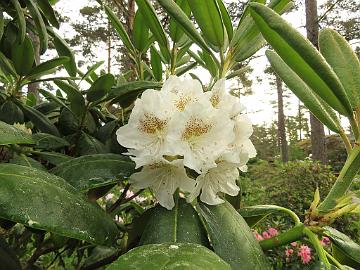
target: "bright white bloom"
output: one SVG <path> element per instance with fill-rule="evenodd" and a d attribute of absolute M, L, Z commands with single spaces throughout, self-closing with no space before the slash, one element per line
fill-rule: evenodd
<path fill-rule="evenodd" d="M 146 166 L 144 166 L 141 172 L 135 173 L 130 177 L 130 182 L 134 188 L 138 188 L 140 189 L 149 187 L 151 189 L 161 205 L 169 210 L 173 208 L 175 204 L 174 203 L 173 195 L 177 188 L 179 188 L 184 191 L 189 192 L 194 189 L 195 181 L 187 176 L 182 160 L 175 160 L 171 162 L 168 162 L 164 160 L 164 161 L 153 164 Z"/>
<path fill-rule="evenodd" d="M 151 90 L 146 90 L 142 95 L 141 99 L 137 100 L 129 119 L 128 124 L 119 128 L 116 133 L 118 142 L 122 145 L 133 150 L 138 159 L 137 163 L 138 167 L 143 165 L 147 162 L 141 160 L 147 156 L 152 156 L 152 158 L 159 158 L 164 154 L 165 148 L 164 143 L 168 127 L 170 107 L 164 100 L 159 91 Z"/>
<path fill-rule="evenodd" d="M 189 80 L 184 80 L 177 77 L 178 76 L 171 75 L 164 83 L 161 91 L 164 97 L 167 101 L 168 105 L 172 106 L 174 111 L 184 111 L 187 105 L 191 104 L 191 103 L 199 101 L 206 98 L 203 92 L 202 86 L 198 80 L 191 79 Z"/>
<path fill-rule="evenodd" d="M 210 91 L 205 93 L 214 107 L 228 114 L 230 118 L 232 118 L 239 114 L 239 113 L 245 109 L 245 107 L 240 103 L 239 98 L 236 97 L 230 94 L 226 91 L 225 84 L 225 79 L 220 79 L 222 80 L 217 81 Z"/>
<path fill-rule="evenodd" d="M 210 205 L 214 205 L 219 204 L 225 201 L 219 197 L 219 192 L 228 194 L 232 196 L 236 196 L 240 189 L 236 183 L 239 177 L 239 173 L 238 169 L 231 164 L 225 162 L 221 162 L 214 168 L 210 169 L 205 173 L 198 176 L 196 180 L 196 185 L 195 189 L 191 194 L 188 200 L 190 202 L 196 198 L 201 191 L 200 200 Z"/>
<path fill-rule="evenodd" d="M 228 144 L 232 142 L 235 136 L 234 131 L 234 123 L 229 118 L 225 117 L 221 111 L 212 107 L 208 100 L 203 102 L 195 102 L 187 106 L 183 112 L 175 114 L 169 125 L 168 143 L 171 155 L 180 155 L 184 157 L 184 165 L 194 170 L 199 173 L 204 172 L 210 168 L 216 167 L 216 160 L 226 148 Z"/>

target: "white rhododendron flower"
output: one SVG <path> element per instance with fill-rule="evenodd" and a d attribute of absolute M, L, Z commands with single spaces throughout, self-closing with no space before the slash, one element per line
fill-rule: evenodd
<path fill-rule="evenodd" d="M 195 181 L 187 176 L 182 160 L 175 160 L 171 162 L 161 161 L 150 165 L 144 166 L 141 172 L 135 173 L 130 177 L 130 183 L 132 183 L 133 187 L 140 189 L 150 187 L 161 205 L 167 209 L 171 209 L 175 206 L 174 202 L 173 195 L 177 188 L 179 188 L 184 191 L 188 192 L 192 191 L 195 185 Z"/>
<path fill-rule="evenodd" d="M 249 118 L 243 114 L 244 108 L 237 97 L 232 96 L 225 87 L 225 79 L 218 80 L 209 92 L 204 92 L 201 83 L 196 80 L 184 80 L 172 75 L 165 81 L 161 91 L 146 90 L 136 102 L 127 124 L 118 129 L 116 134 L 119 143 L 128 149 L 128 153 L 135 162 L 137 168 L 142 167 L 141 171 L 133 174 L 130 178 L 130 182 L 134 188 L 150 188 L 161 205 L 169 209 L 174 207 L 173 194 L 178 190 L 188 195 L 188 201 L 192 201 L 200 195 L 200 200 L 211 205 L 222 203 L 222 192 L 234 196 L 240 191 L 236 183 L 239 176 L 239 170 L 246 171 L 246 165 L 249 159 L 256 156 L 256 151 L 250 139 L 253 130 Z"/>

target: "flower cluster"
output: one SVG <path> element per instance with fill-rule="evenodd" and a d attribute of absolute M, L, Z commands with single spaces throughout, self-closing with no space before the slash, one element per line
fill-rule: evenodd
<path fill-rule="evenodd" d="M 233 196 L 238 194 L 239 188 L 236 184 L 239 174 L 238 169 L 245 171 L 247 161 L 256 155 L 256 151 L 249 138 L 252 133 L 252 126 L 250 121 L 242 112 L 245 108 L 240 104 L 239 99 L 229 94 L 225 88 L 225 79 L 220 80 L 212 87 L 211 91 L 204 92 L 201 84 L 196 80 L 183 80 L 175 76 L 170 76 L 160 91 L 147 89 L 136 102 L 127 124 L 119 128 L 117 135 L 118 143 L 129 149 L 128 153 L 135 162 L 137 168 L 142 167 L 141 171 L 134 174 L 129 178 L 134 188 L 150 188 L 161 205 L 171 210 L 174 206 L 173 194 L 178 189 L 190 194 L 187 199 L 190 202 L 200 195 L 200 200 L 211 205 L 223 203 L 218 193 L 226 193 Z"/>
<path fill-rule="evenodd" d="M 271 227 L 266 231 L 262 232 L 262 234 L 255 230 L 253 230 L 253 234 L 258 241 L 260 241 L 274 237 L 278 235 L 278 230 L 275 228 Z"/>

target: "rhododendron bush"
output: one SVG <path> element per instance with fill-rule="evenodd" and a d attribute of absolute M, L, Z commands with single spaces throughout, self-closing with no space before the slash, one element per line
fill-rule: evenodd
<path fill-rule="evenodd" d="M 234 26 L 223 0 L 136 0 L 133 31 L 128 31 L 112 9 L 99 0 L 98 6 L 120 39 L 131 68 L 128 72 L 119 75 L 100 70 L 101 62 L 96 63 L 87 70 L 77 66 L 74 53 L 58 32 L 59 22 L 50 0 L 0 1 L 0 269 L 176 269 L 271 269 L 293 265 L 301 269 L 360 269 L 360 246 L 346 235 L 332 227 L 336 219 L 346 214 L 360 212 L 359 191 L 348 191 L 360 168 L 360 80 L 360 63 L 349 44 L 334 30 L 324 29 L 320 32 L 319 51 L 281 17 L 291 6 L 291 0 L 250 1 L 239 21 Z M 292 209 L 271 204 L 245 207 L 241 203 L 240 174 L 246 173 L 249 160 L 257 155 L 251 139 L 253 128 L 245 106 L 230 92 L 231 79 L 242 74 L 245 69 L 236 69 L 266 44 L 270 47 L 266 55 L 273 69 L 292 91 L 321 122 L 343 139 L 349 157 L 326 198 L 320 198 L 320 186 L 315 189 L 311 205 L 300 218 Z M 260 231 L 262 222 L 274 217 L 285 217 L 291 220 L 291 225 L 285 228 L 269 227 Z M 355 143 L 351 142 L 340 123 L 338 115 L 348 118 Z M 44 54 L 50 47 L 55 58 L 39 62 L 35 53 Z M 207 84 L 197 71 L 197 66 L 205 69 L 211 79 Z M 56 92 L 43 83 L 35 92 L 29 87 L 45 81 L 51 83 Z M 168 16 L 165 25 L 161 23 L 155 7 Z M 62 69 L 64 76 L 59 76 L 56 69 Z M 274 253 L 282 255 L 274 262 Z"/>

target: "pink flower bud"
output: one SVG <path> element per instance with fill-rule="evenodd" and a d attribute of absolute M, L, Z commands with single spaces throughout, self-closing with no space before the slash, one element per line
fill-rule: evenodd
<path fill-rule="evenodd" d="M 262 233 L 262 235 L 264 239 L 268 239 L 271 238 L 271 235 L 267 232 L 266 231 Z"/>
<path fill-rule="evenodd" d="M 268 233 L 269 233 L 271 237 L 277 236 L 278 234 L 278 230 L 274 228 L 273 229 L 272 227 L 268 229 Z"/>

